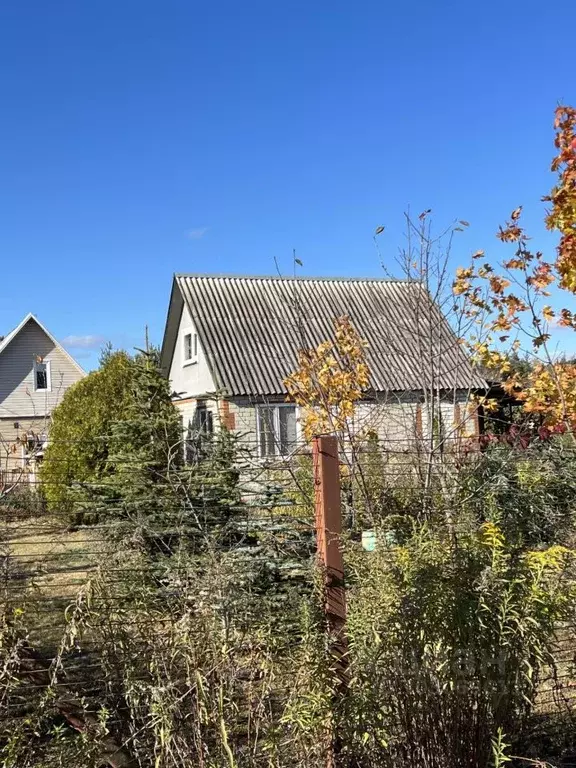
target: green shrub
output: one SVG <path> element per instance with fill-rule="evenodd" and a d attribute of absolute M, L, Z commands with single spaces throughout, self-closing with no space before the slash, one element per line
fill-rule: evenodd
<path fill-rule="evenodd" d="M 4 521 L 12 519 L 20 520 L 41 515 L 45 512 L 45 501 L 41 493 L 24 483 L 12 489 L 10 493 L 4 496 L 0 497 L 0 513 Z"/>
<path fill-rule="evenodd" d="M 379 546 L 374 553 L 352 553 L 347 560 L 353 583 L 349 599 L 350 675 L 352 682 L 342 721 L 350 751 L 360 763 L 398 768 L 424 764 L 440 768 L 462 765 L 483 768 L 489 764 L 493 740 L 500 734 L 516 734 L 531 710 L 543 666 L 552 660 L 555 625 L 573 616 L 574 585 L 566 577 L 573 560 L 571 551 L 557 545 L 545 549 L 519 552 L 515 542 L 511 544 L 496 524 L 487 521 L 474 531 L 458 535 L 456 549 L 442 528 L 418 527 L 402 547 Z"/>
<path fill-rule="evenodd" d="M 134 372 L 132 359 L 124 351 L 106 354 L 100 367 L 66 391 L 61 402 L 53 411 L 48 445 L 41 468 L 40 475 L 43 490 L 50 512 L 71 523 L 90 522 L 90 516 L 83 512 L 80 503 L 92 485 L 100 482 L 109 471 L 107 462 L 108 458 L 111 427 L 114 421 L 125 416 L 130 399 L 130 388 Z"/>
<path fill-rule="evenodd" d="M 552 442 L 541 443 L 524 450 L 500 444 L 491 445 L 484 453 L 472 458 L 463 468 L 458 477 L 459 489 L 457 501 L 461 516 L 465 512 L 476 523 L 486 519 L 492 521 L 502 528 L 508 541 L 520 547 L 530 547 L 565 541 L 574 527 L 576 508 L 576 456 L 573 449 L 564 445 L 561 439 L 556 438 Z"/>

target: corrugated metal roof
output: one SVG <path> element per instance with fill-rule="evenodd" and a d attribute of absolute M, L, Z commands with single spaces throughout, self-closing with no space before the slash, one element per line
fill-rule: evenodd
<path fill-rule="evenodd" d="M 283 381 L 296 369 L 298 349 L 313 347 L 334 336 L 334 319 L 347 314 L 359 334 L 368 344 L 366 355 L 371 374 L 371 385 L 375 392 L 418 390 L 427 388 L 450 389 L 486 388 L 486 382 L 472 368 L 448 323 L 423 287 L 417 282 L 376 279 L 306 278 L 176 275 L 175 280 L 192 317 L 218 386 L 234 396 L 281 395 L 287 393 Z"/>

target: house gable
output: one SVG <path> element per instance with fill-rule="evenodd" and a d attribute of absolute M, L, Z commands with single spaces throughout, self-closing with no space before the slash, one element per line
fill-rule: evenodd
<path fill-rule="evenodd" d="M 216 391 L 216 387 L 196 325 L 187 306 L 181 302 L 176 301 L 169 311 L 175 312 L 170 320 L 172 335 L 170 342 L 171 355 L 164 360 L 165 349 L 162 353 L 163 360 L 161 364 L 166 368 L 175 400 L 200 397 Z"/>
<path fill-rule="evenodd" d="M 66 390 L 86 374 L 81 368 L 56 340 L 33 315 L 28 315 L 17 328 L 8 335 L 0 344 L 0 419 L 41 418 L 48 416 L 61 399 Z M 40 389 L 36 386 L 35 370 L 39 363 L 45 364 L 48 388 Z"/>

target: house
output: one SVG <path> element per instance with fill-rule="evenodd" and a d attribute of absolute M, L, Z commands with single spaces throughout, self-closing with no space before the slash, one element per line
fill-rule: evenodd
<path fill-rule="evenodd" d="M 334 336 L 334 319 L 347 314 L 358 333 L 367 343 L 366 356 L 371 374 L 371 386 L 355 417 L 358 428 L 375 431 L 383 441 L 397 445 L 428 434 L 441 423 L 446 430 L 464 421 L 468 412 L 471 392 L 486 390 L 486 381 L 473 369 L 451 327 L 420 282 L 382 279 L 252 277 L 181 274 L 174 276 L 161 355 L 161 365 L 170 380 L 175 404 L 180 409 L 186 429 L 211 430 L 217 422 L 239 432 L 260 458 L 289 455 L 301 436 L 299 407 L 286 401 L 285 378 L 297 368 L 298 350 L 314 347 Z M 477 414 L 470 417 L 477 432 Z"/>
<path fill-rule="evenodd" d="M 28 314 L 16 328 L 7 335 L 0 338 L 0 484 L 16 480 L 33 478 L 36 464 L 40 460 L 49 429 L 50 414 L 68 388 L 86 374 L 70 355 L 33 314 Z"/>

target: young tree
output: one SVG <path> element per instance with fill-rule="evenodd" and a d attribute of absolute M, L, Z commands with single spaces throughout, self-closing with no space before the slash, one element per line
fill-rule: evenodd
<path fill-rule="evenodd" d="M 42 487 L 50 512 L 74 521 L 75 506 L 92 484 L 100 482 L 110 470 L 108 463 L 111 424 L 125 416 L 131 400 L 134 363 L 128 354 L 122 351 L 112 352 L 107 350 L 102 358 L 100 368 L 77 383 L 66 392 L 61 402 L 53 412 L 49 443 L 40 472 Z"/>
<path fill-rule="evenodd" d="M 182 463 L 182 431 L 180 417 L 171 399 L 169 382 L 160 370 L 157 350 L 139 351 L 130 362 L 130 379 L 127 386 L 124 407 L 110 422 L 106 444 L 107 454 L 102 475 L 92 486 L 91 493 L 86 496 L 87 507 L 109 521 L 121 520 L 130 532 L 138 531 L 143 539 L 160 542 L 166 540 L 166 531 L 176 524 L 180 508 L 175 480 Z"/>
<path fill-rule="evenodd" d="M 576 294 L 576 108 L 561 106 L 555 111 L 555 145 L 558 151 L 552 162 L 551 170 L 558 173 L 558 182 L 544 200 L 552 204 L 544 220 L 548 229 L 561 233 L 555 259 L 546 259 L 543 253 L 529 249 L 529 238 L 521 223 L 522 206 L 515 209 L 506 223 L 497 233 L 498 240 L 515 247 L 511 258 L 502 259 L 496 265 L 484 260 L 484 250 L 479 250 L 473 255 L 471 265 L 457 269 L 453 290 L 465 313 L 475 323 L 477 331 L 470 338 L 475 355 L 483 365 L 494 370 L 503 377 L 503 387 L 522 402 L 525 413 L 538 415 L 547 427 L 560 431 L 576 428 L 576 364 L 554 354 L 551 329 L 555 326 L 576 330 L 576 314 L 567 307 L 553 308 L 550 303 L 551 291 L 560 296 L 562 291 Z M 512 366 L 511 359 L 519 352 L 525 352 L 532 365 L 521 368 Z"/>
<path fill-rule="evenodd" d="M 298 369 L 284 381 L 288 394 L 298 405 L 307 409 L 303 427 L 306 439 L 310 440 L 313 435 L 333 432 L 345 434 L 350 438 L 352 429 L 351 422 L 354 416 L 357 403 L 369 386 L 369 370 L 365 357 L 365 343 L 353 326 L 349 317 L 343 316 L 334 320 L 335 332 L 334 341 L 324 341 L 315 349 L 304 349 L 299 352 L 298 361 Z"/>

